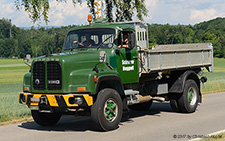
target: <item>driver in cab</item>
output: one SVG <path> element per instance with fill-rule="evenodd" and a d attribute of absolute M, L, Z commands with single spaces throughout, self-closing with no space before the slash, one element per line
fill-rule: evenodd
<path fill-rule="evenodd" d="M 74 44 L 78 44 L 82 46 L 89 46 L 87 47 L 95 46 L 96 45 L 94 40 L 91 39 L 91 35 L 88 33 L 86 33 L 85 36 L 86 40 L 84 42 L 80 43 L 77 41 L 73 41 Z"/>
<path fill-rule="evenodd" d="M 129 35 L 125 34 L 123 36 L 123 46 L 122 47 L 127 48 L 129 48 L 128 43 L 128 36 Z M 121 44 L 120 46 L 119 44 L 118 48 L 121 48 Z"/>

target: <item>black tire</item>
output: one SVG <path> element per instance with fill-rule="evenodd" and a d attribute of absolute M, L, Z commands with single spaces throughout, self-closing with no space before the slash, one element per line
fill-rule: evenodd
<path fill-rule="evenodd" d="M 178 100 L 180 96 L 180 94 L 170 94 L 170 105 L 173 111 L 176 112 L 181 112 L 181 110 L 178 104 Z"/>
<path fill-rule="evenodd" d="M 174 99 L 171 99 L 170 101 L 170 105 L 173 111 L 176 112 L 180 112 L 181 111 L 178 104 L 178 101 Z"/>
<path fill-rule="evenodd" d="M 101 130 L 106 131 L 113 130 L 117 128 L 120 121 L 121 121 L 123 109 L 123 106 L 121 98 L 119 94 L 116 90 L 108 88 L 102 90 L 98 93 L 97 98 L 94 104 L 92 105 L 91 110 L 91 115 L 93 122 L 98 129 Z"/>
<path fill-rule="evenodd" d="M 42 126 L 47 126 L 54 125 L 60 120 L 61 116 L 61 114 L 57 113 L 40 113 L 39 111 L 33 110 L 31 112 L 33 118 L 36 123 Z"/>
<path fill-rule="evenodd" d="M 195 112 L 195 111 L 197 108 L 199 100 L 199 89 L 195 81 L 193 80 L 186 80 L 184 88 L 184 90 L 181 96 L 178 100 L 178 104 L 180 108 L 181 112 L 187 113 L 191 113 Z"/>
<path fill-rule="evenodd" d="M 132 105 L 128 106 L 131 110 L 144 111 L 145 111 L 149 110 L 152 104 L 152 100 L 149 101 L 149 102 L 137 104 Z"/>

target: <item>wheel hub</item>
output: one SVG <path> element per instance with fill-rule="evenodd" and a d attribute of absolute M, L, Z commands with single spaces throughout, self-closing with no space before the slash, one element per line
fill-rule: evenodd
<path fill-rule="evenodd" d="M 196 104 L 197 100 L 197 93 L 195 89 L 194 88 L 190 88 L 188 92 L 188 101 L 191 106 L 194 106 Z"/>
<path fill-rule="evenodd" d="M 193 92 L 191 90 L 188 94 L 188 99 L 190 104 L 191 103 L 193 96 Z"/>
<path fill-rule="evenodd" d="M 118 112 L 118 110 L 116 102 L 114 100 L 110 99 L 111 100 L 106 101 L 104 111 L 105 117 L 108 121 L 112 122 L 116 119 Z"/>

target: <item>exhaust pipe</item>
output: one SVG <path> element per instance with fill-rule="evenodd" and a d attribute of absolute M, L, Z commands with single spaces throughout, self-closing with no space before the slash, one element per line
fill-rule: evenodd
<path fill-rule="evenodd" d="M 165 98 L 161 97 L 151 97 L 150 95 L 144 96 L 138 94 L 136 95 L 129 95 L 127 98 L 127 104 L 128 106 L 136 104 L 145 103 L 150 101 L 151 100 L 159 101 L 160 102 L 164 102 L 165 100 Z"/>
<path fill-rule="evenodd" d="M 152 101 L 152 98 L 149 94 L 148 96 L 136 95 L 136 96 L 139 101 L 139 103 L 145 103 L 150 101 L 151 99 Z"/>
<path fill-rule="evenodd" d="M 150 101 L 151 99 L 152 101 L 152 97 L 150 95 L 146 96 L 143 96 L 138 94 L 136 95 L 129 95 L 127 98 L 127 105 L 129 105 L 127 106 L 141 103 L 145 103 Z"/>

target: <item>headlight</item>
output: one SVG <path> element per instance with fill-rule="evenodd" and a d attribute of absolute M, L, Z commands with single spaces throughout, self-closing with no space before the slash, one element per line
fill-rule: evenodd
<path fill-rule="evenodd" d="M 69 103 L 72 104 L 76 104 L 81 105 L 83 103 L 83 99 L 80 97 L 74 97 L 72 98 L 73 97 L 69 98 Z"/>

